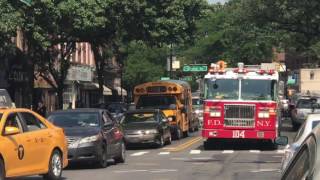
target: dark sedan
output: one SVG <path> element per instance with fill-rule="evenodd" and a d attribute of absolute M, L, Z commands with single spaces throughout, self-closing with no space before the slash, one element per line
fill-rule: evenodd
<path fill-rule="evenodd" d="M 140 143 L 147 144 L 155 144 L 160 147 L 164 146 L 166 144 L 171 144 L 171 136 L 169 124 L 167 119 L 161 110 L 133 110 L 127 112 L 121 123 L 123 127 L 125 134 L 125 140 L 127 144 L 142 144 Z"/>
<path fill-rule="evenodd" d="M 121 129 L 115 121 L 110 118 L 109 114 L 106 110 L 100 109 L 75 109 L 73 110 L 67 110 L 52 112 L 48 118 L 51 122 L 57 126 L 62 127 L 65 131 L 68 142 L 68 157 L 69 161 L 88 160 L 96 162 L 99 167 L 106 167 L 108 159 L 113 159 L 117 162 L 125 162 L 125 147 L 123 135 Z"/>

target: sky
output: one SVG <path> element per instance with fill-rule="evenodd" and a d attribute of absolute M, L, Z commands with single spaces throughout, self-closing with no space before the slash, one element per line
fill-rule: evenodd
<path fill-rule="evenodd" d="M 208 0 L 209 3 L 216 3 L 221 2 L 219 3 L 224 3 L 229 0 Z"/>

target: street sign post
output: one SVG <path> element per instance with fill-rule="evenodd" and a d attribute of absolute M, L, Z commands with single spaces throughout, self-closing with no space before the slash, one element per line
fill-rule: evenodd
<path fill-rule="evenodd" d="M 32 0 L 19 0 L 29 6 L 31 6 Z"/>
<path fill-rule="evenodd" d="M 183 72 L 206 72 L 208 71 L 208 67 L 207 65 L 199 64 L 192 64 L 190 65 L 184 65 L 183 68 Z"/>
<path fill-rule="evenodd" d="M 161 77 L 160 81 L 161 80 L 170 80 L 170 77 Z"/>

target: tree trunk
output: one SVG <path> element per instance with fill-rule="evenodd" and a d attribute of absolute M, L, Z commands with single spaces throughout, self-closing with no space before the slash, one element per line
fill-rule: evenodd
<path fill-rule="evenodd" d="M 103 53 L 98 45 L 93 45 L 92 43 L 92 50 L 94 54 L 95 63 L 96 67 L 97 75 L 99 86 L 98 94 L 99 98 L 99 103 L 105 103 L 104 98 L 103 92 L 104 78 L 104 67 L 105 63 L 103 57 Z"/>
<path fill-rule="evenodd" d="M 58 102 L 57 103 L 57 109 L 63 109 L 63 87 L 59 86 L 58 86 L 57 91 Z"/>

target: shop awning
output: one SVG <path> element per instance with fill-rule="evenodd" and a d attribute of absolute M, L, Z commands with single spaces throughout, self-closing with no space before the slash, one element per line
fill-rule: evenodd
<path fill-rule="evenodd" d="M 112 95 L 112 90 L 107 87 L 104 85 L 103 86 L 103 95 Z M 99 88 L 99 84 L 97 83 L 93 83 L 96 88 L 98 89 Z"/>
<path fill-rule="evenodd" d="M 121 95 L 122 94 L 123 96 L 127 96 L 127 91 L 124 89 L 120 87 L 115 87 L 115 89 L 120 97 Z M 122 90 L 122 93 L 121 92 Z"/>

